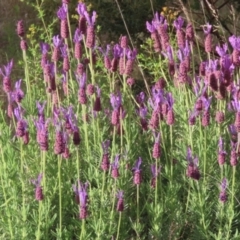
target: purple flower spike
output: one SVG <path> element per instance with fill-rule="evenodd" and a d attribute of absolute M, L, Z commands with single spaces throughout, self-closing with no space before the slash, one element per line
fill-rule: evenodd
<path fill-rule="evenodd" d="M 152 164 L 151 167 L 152 178 L 151 181 L 151 187 L 154 188 L 156 187 L 156 179 L 159 174 L 161 170 L 161 166 L 160 165 L 158 169 L 156 168 L 156 164 Z"/>
<path fill-rule="evenodd" d="M 213 97 L 205 98 L 204 97 L 202 98 L 204 110 L 207 111 L 209 110 L 212 98 Z"/>
<path fill-rule="evenodd" d="M 225 152 L 224 149 L 224 142 L 222 138 L 222 137 L 219 138 L 218 147 L 219 147 L 218 154 L 218 161 L 219 165 L 223 165 L 225 162 L 225 157 L 227 154 L 226 150 Z"/>
<path fill-rule="evenodd" d="M 35 185 L 35 199 L 38 201 L 42 201 L 44 198 L 41 185 L 42 175 L 43 174 L 39 174 L 37 179 L 35 180 L 30 181 L 33 182 L 31 183 Z"/>
<path fill-rule="evenodd" d="M 156 178 L 159 174 L 161 170 L 161 165 L 157 170 L 156 165 L 157 164 L 153 164 L 152 163 L 151 168 L 152 177 Z"/>
<path fill-rule="evenodd" d="M 61 9 L 60 7 L 57 13 L 58 18 L 61 20 L 60 29 L 60 31 L 61 37 L 65 39 L 68 38 L 69 34 L 68 24 L 67 17 L 68 9 L 68 5 L 63 3 Z"/>
<path fill-rule="evenodd" d="M 104 140 L 106 141 L 102 142 L 103 155 L 102 156 L 101 167 L 103 171 L 107 171 L 109 168 L 110 163 L 109 160 L 109 152 L 110 140 Z"/>
<path fill-rule="evenodd" d="M 234 34 L 233 36 L 229 37 L 229 41 L 231 45 L 233 48 L 234 49 L 239 50 L 240 52 L 240 37 L 236 37 Z"/>
<path fill-rule="evenodd" d="M 101 95 L 101 90 L 97 85 L 96 88 L 96 96 L 97 94 L 93 108 L 94 111 L 98 112 L 102 110 L 101 103 L 101 99 L 100 101 Z"/>
<path fill-rule="evenodd" d="M 43 54 L 47 54 L 48 53 L 50 49 L 50 45 L 47 43 L 41 42 L 40 45 L 41 53 Z"/>
<path fill-rule="evenodd" d="M 228 186 L 227 180 L 225 177 L 222 181 L 221 186 L 221 190 L 224 191 L 227 189 L 227 184 Z"/>
<path fill-rule="evenodd" d="M 236 98 L 238 97 L 234 97 L 234 100 L 231 101 L 232 107 L 234 111 L 239 112 L 240 112 L 240 101 Z"/>
<path fill-rule="evenodd" d="M 113 48 L 113 55 L 115 58 L 119 58 L 121 55 L 123 50 L 122 49 L 119 44 L 115 44 Z"/>
<path fill-rule="evenodd" d="M 80 42 L 83 38 L 82 34 L 78 28 L 77 28 L 74 34 L 74 36 L 73 40 L 75 43 Z"/>
<path fill-rule="evenodd" d="M 87 79 L 86 78 L 86 73 L 84 72 L 81 76 L 77 75 L 76 76 L 77 82 L 78 80 L 79 88 L 84 88 L 85 90 L 86 82 Z"/>
<path fill-rule="evenodd" d="M 164 53 L 163 51 L 162 54 L 167 58 L 168 58 L 169 61 L 174 61 L 173 54 L 173 50 L 171 46 L 169 45 Z"/>
<path fill-rule="evenodd" d="M 139 157 L 135 164 L 135 165 L 132 169 L 134 175 L 133 178 L 133 182 L 135 185 L 139 185 L 141 182 L 141 171 L 140 166 L 142 162 L 142 158 L 140 157 Z"/>
<path fill-rule="evenodd" d="M 41 106 L 41 104 L 38 100 L 36 104 L 38 111 L 38 115 L 39 121 L 44 123 L 45 121 L 44 109 L 46 104 L 46 102 L 45 100 Z"/>
<path fill-rule="evenodd" d="M 181 29 L 183 27 L 184 23 L 184 19 L 180 16 L 174 21 L 174 27 L 177 29 Z"/>
<path fill-rule="evenodd" d="M 173 108 L 174 100 L 171 93 L 170 92 L 166 94 L 166 99 L 168 106 L 169 109 L 172 109 Z"/>
<path fill-rule="evenodd" d="M 79 192 L 80 204 L 81 207 L 86 207 L 88 198 L 87 190 L 88 186 L 88 183 L 87 182 L 83 184 L 81 182 L 80 185 L 79 191 L 80 190 Z"/>
<path fill-rule="evenodd" d="M 88 205 L 88 195 L 87 190 L 88 186 L 88 182 L 84 183 L 85 184 L 81 183 L 78 179 L 78 186 L 74 185 L 72 187 L 75 194 L 75 199 L 79 206 L 80 211 L 79 216 L 80 219 L 86 219 L 86 218 L 88 214 L 87 203 Z"/>
<path fill-rule="evenodd" d="M 152 154 L 153 158 L 158 159 L 161 155 L 160 139 L 160 133 L 158 133 L 154 132 L 154 138 L 155 138 Z"/>
<path fill-rule="evenodd" d="M 28 132 L 28 125 L 27 121 L 23 119 L 23 110 L 19 104 L 18 107 L 14 109 L 14 115 L 15 115 L 17 119 L 16 134 L 17 137 L 21 137 L 24 138 Z"/>
<path fill-rule="evenodd" d="M 199 180 L 201 176 L 198 168 L 198 158 L 195 156 L 193 160 L 192 151 L 190 147 L 188 147 L 187 152 L 187 156 L 186 158 L 188 163 L 187 170 L 187 176 L 195 180 Z"/>
<path fill-rule="evenodd" d="M 153 23 L 152 24 L 148 22 L 146 22 L 146 27 L 149 32 L 152 33 L 156 31 L 156 29 Z"/>
<path fill-rule="evenodd" d="M 110 140 L 106 140 L 102 142 L 102 148 L 104 153 L 108 153 L 108 150 L 110 146 Z"/>
<path fill-rule="evenodd" d="M 13 63 L 13 59 L 5 66 L 4 67 L 3 71 L 0 67 L 0 74 L 4 77 L 10 77 L 11 71 L 12 71 Z"/>
<path fill-rule="evenodd" d="M 62 7 L 60 7 L 57 13 L 58 18 L 62 20 L 66 20 L 67 19 L 67 15 L 68 9 L 66 4 L 63 4 Z"/>
<path fill-rule="evenodd" d="M 167 108 L 166 123 L 169 125 L 173 125 L 175 121 L 175 117 L 173 109 L 174 100 L 171 93 L 167 93 L 166 96 Z"/>
<path fill-rule="evenodd" d="M 157 12 L 154 14 L 154 17 L 153 22 L 156 28 L 160 25 L 167 23 L 166 22 L 166 20 L 163 15 L 162 15 Z"/>
<path fill-rule="evenodd" d="M 227 190 L 228 183 L 226 178 L 224 178 L 221 183 L 220 187 L 220 191 L 219 200 L 223 203 L 225 203 L 227 200 L 227 194 L 226 190 Z"/>
<path fill-rule="evenodd" d="M 85 14 L 87 11 L 86 5 L 83 3 L 79 3 L 77 7 L 77 11 L 79 15 L 84 16 L 85 16 Z"/>
<path fill-rule="evenodd" d="M 224 43 L 222 47 L 220 46 L 216 46 L 216 51 L 221 58 L 225 57 L 226 56 L 227 56 L 228 47 L 226 43 L 225 44 Z"/>
<path fill-rule="evenodd" d="M 114 110 L 118 110 L 122 104 L 122 97 L 120 92 L 117 92 L 119 93 L 115 95 L 113 94 L 110 95 L 110 102 L 112 106 L 112 107 Z"/>
<path fill-rule="evenodd" d="M 118 168 L 119 166 L 120 154 L 117 154 L 115 157 L 114 162 L 110 165 L 112 165 L 112 168 Z"/>
<path fill-rule="evenodd" d="M 68 52 L 66 43 L 65 45 L 64 43 L 62 47 L 60 47 L 60 48 L 62 55 L 63 59 L 64 58 L 68 57 Z"/>
<path fill-rule="evenodd" d="M 89 14 L 86 10 L 84 13 L 84 15 L 87 21 L 88 25 L 88 26 L 92 26 L 93 27 L 96 21 L 97 15 L 96 11 L 93 11 L 92 16 L 91 18 Z"/>
<path fill-rule="evenodd" d="M 120 154 L 117 154 L 115 157 L 114 162 L 111 164 L 112 172 L 111 174 L 114 179 L 117 179 L 119 176 L 119 172 L 118 170 L 119 166 Z"/>
<path fill-rule="evenodd" d="M 123 198 L 124 194 L 123 195 L 124 192 L 119 190 L 117 194 L 116 195 L 117 199 L 118 197 L 117 207 L 118 208 L 116 208 L 118 212 L 122 212 L 124 209 L 124 202 Z"/>
<path fill-rule="evenodd" d="M 11 92 L 12 88 L 11 87 L 11 82 L 10 75 L 12 70 L 13 64 L 13 60 L 11 60 L 2 70 L 0 67 L 0 75 L 4 76 L 3 77 L 3 90 L 7 93 Z"/>
<path fill-rule="evenodd" d="M 236 126 L 233 124 L 232 124 L 228 126 L 228 129 L 231 136 L 231 140 L 235 142 L 237 141 L 238 135 L 237 137 L 238 134 Z"/>
<path fill-rule="evenodd" d="M 21 89 L 21 85 L 22 79 L 21 79 L 15 83 L 15 89 L 13 93 L 13 97 L 16 102 L 18 103 L 22 102 L 21 101 L 24 97 L 24 93 Z"/>
<path fill-rule="evenodd" d="M 131 169 L 135 172 L 140 172 L 141 171 L 140 166 L 142 162 L 142 158 L 140 157 L 139 157 L 135 164 L 135 166 Z"/>
<path fill-rule="evenodd" d="M 176 29 L 177 42 L 179 47 L 182 48 L 185 46 L 185 34 L 182 28 L 184 23 L 184 21 L 182 17 L 180 15 L 174 22 L 174 26 Z"/>
<path fill-rule="evenodd" d="M 212 36 L 211 38 L 212 24 L 211 26 L 208 22 L 207 25 L 206 24 L 203 28 L 203 30 L 205 34 L 206 35 L 204 44 L 205 46 L 205 50 L 208 54 L 209 53 L 212 51 Z"/>
<path fill-rule="evenodd" d="M 57 36 L 53 36 L 53 42 L 54 46 L 58 48 L 63 44 L 63 40 L 58 36 L 60 35 L 55 35 Z"/>
<path fill-rule="evenodd" d="M 210 34 L 212 30 L 212 24 L 211 26 L 208 22 L 207 24 L 203 26 L 203 30 L 206 35 Z"/>
<path fill-rule="evenodd" d="M 132 50 L 128 49 L 127 52 L 127 58 L 130 60 L 135 60 L 135 59 L 137 55 L 137 50 L 135 49 Z"/>

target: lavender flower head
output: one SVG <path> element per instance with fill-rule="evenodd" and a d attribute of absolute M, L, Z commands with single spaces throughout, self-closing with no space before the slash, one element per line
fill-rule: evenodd
<path fill-rule="evenodd" d="M 174 27 L 177 29 L 181 29 L 183 27 L 184 23 L 184 19 L 180 16 L 175 20 L 174 21 Z"/>
<path fill-rule="evenodd" d="M 222 138 L 222 137 L 219 138 L 218 147 L 219 147 L 218 152 L 218 161 L 219 165 L 223 165 L 225 162 L 225 157 L 227 154 L 227 153 L 224 149 L 224 142 Z"/>
<path fill-rule="evenodd" d="M 66 48 L 68 48 L 66 44 L 63 44 L 60 48 L 63 59 L 64 58 L 68 57 L 68 49 Z"/>
<path fill-rule="evenodd" d="M 233 35 L 229 37 L 229 41 L 231 45 L 233 48 L 234 49 L 239 50 L 240 52 L 240 37 L 235 37 L 237 36 Z"/>
<path fill-rule="evenodd" d="M 54 47 L 60 48 L 59 47 L 63 44 L 63 40 L 58 36 L 60 35 L 55 35 L 57 36 L 53 36 L 52 40 L 53 38 L 53 43 Z"/>
<path fill-rule="evenodd" d="M 115 179 L 119 177 L 119 172 L 118 170 L 119 166 L 120 154 L 117 154 L 115 157 L 114 161 L 111 165 L 112 173 L 112 177 Z"/>
<path fill-rule="evenodd" d="M 118 110 L 122 104 L 122 96 L 120 92 L 116 93 L 118 94 L 110 94 L 110 102 L 112 106 L 112 107 L 114 110 Z"/>
<path fill-rule="evenodd" d="M 151 23 L 150 24 L 147 20 L 146 25 L 146 27 L 149 32 L 152 33 L 156 31 L 156 30 L 155 26 L 153 22 Z"/>
<path fill-rule="evenodd" d="M 76 43 L 80 43 L 78 42 L 82 41 L 83 37 L 81 32 L 80 31 L 78 27 L 75 31 L 73 41 Z"/>
<path fill-rule="evenodd" d="M 195 155 L 195 157 L 193 157 L 191 148 L 189 147 L 188 146 L 187 152 L 187 156 L 186 158 L 188 163 L 187 170 L 187 176 L 195 180 L 199 180 L 201 176 L 198 168 L 198 159 Z"/>
<path fill-rule="evenodd" d="M 116 208 L 118 212 L 122 212 L 124 209 L 124 198 L 123 200 L 124 193 L 123 195 L 124 192 L 120 190 L 119 190 L 117 194 L 116 195 L 116 196 L 118 200 L 117 204 L 117 208 Z"/>
<path fill-rule="evenodd" d="M 25 135 L 28 131 L 27 129 L 28 127 L 27 121 L 23 119 L 23 110 L 20 105 L 18 107 L 14 109 L 14 115 L 16 116 L 17 120 L 16 132 L 16 136 L 20 137 L 24 137 Z"/>
<path fill-rule="evenodd" d="M 154 14 L 153 23 L 155 27 L 156 28 L 157 28 L 162 25 L 165 25 L 165 28 L 167 28 L 167 21 L 164 16 L 160 14 L 157 12 Z"/>
<path fill-rule="evenodd" d="M 44 110 L 46 103 L 46 101 L 43 102 L 41 106 L 41 104 L 38 100 L 36 104 L 38 111 L 38 117 L 39 121 L 43 122 L 44 124 L 45 120 Z"/>
<path fill-rule="evenodd" d="M 39 46 L 40 44 L 41 53 L 43 54 L 47 54 L 48 53 L 50 49 L 50 45 L 48 43 L 40 42 Z"/>
<path fill-rule="evenodd" d="M 44 198 L 41 185 L 42 175 L 43 174 L 39 174 L 37 179 L 33 180 L 31 180 L 32 184 L 36 185 L 35 186 L 35 199 L 38 201 L 42 201 Z"/>
<path fill-rule="evenodd" d="M 182 28 L 184 23 L 184 21 L 182 17 L 180 15 L 174 22 L 174 26 L 176 29 L 177 30 L 176 33 L 178 46 L 181 48 L 183 48 L 185 44 L 185 34 Z"/>
<path fill-rule="evenodd" d="M 100 101 L 101 97 L 101 90 L 97 85 L 96 87 L 96 95 L 97 95 L 95 100 L 93 110 L 97 112 L 101 111 L 102 110 L 101 103 L 101 99 Z"/>
<path fill-rule="evenodd" d="M 21 101 L 24 97 L 24 93 L 21 89 L 21 85 L 22 79 L 21 79 L 15 83 L 15 90 L 13 92 L 13 96 L 14 100 L 18 103 L 22 102 Z"/>
<path fill-rule="evenodd" d="M 0 75 L 4 76 L 3 77 L 3 90 L 7 93 L 9 93 L 11 90 L 11 82 L 10 75 L 12 70 L 13 64 L 13 60 L 12 60 L 5 66 L 3 66 L 2 70 L 0 67 Z"/>
<path fill-rule="evenodd" d="M 109 152 L 110 140 L 106 140 L 102 142 L 103 156 L 102 154 L 101 169 L 104 171 L 110 170 L 109 169 L 110 164 L 109 159 Z"/>
<path fill-rule="evenodd" d="M 161 166 L 158 167 L 160 168 L 156 168 L 156 164 L 151 164 L 151 175 L 152 173 L 151 186 L 153 188 L 155 188 L 156 184 L 156 179 L 161 171 Z"/>
<path fill-rule="evenodd" d="M 60 20 L 66 20 L 67 18 L 68 9 L 67 4 L 62 4 L 62 8 L 61 6 L 57 12 L 57 15 Z"/>
<path fill-rule="evenodd" d="M 108 150 L 110 146 L 110 140 L 107 140 L 103 141 L 101 145 L 102 145 L 103 152 L 104 154 L 108 153 Z"/>
<path fill-rule="evenodd" d="M 87 21 L 88 25 L 88 26 L 92 26 L 93 27 L 96 21 L 97 15 L 96 11 L 94 11 L 92 12 L 92 16 L 90 16 L 90 14 L 86 11 L 84 11 L 84 15 Z"/>
<path fill-rule="evenodd" d="M 87 211 L 88 197 L 87 189 L 89 184 L 87 183 L 89 182 L 83 183 L 81 183 L 78 179 L 78 186 L 74 185 L 72 187 L 75 194 L 75 199 L 78 204 L 79 202 L 79 207 L 80 211 L 79 216 L 80 219 L 85 219 L 87 217 L 88 213 Z"/>
<path fill-rule="evenodd" d="M 208 53 L 212 51 L 212 36 L 211 38 L 212 24 L 211 26 L 208 22 L 203 28 L 203 30 L 205 34 L 206 35 L 204 44 L 205 46 L 205 51 Z"/>
<path fill-rule="evenodd" d="M 227 56 L 228 54 L 227 55 L 228 47 L 226 43 L 221 46 L 223 47 L 219 46 L 216 46 L 216 51 L 221 58 L 223 58 Z"/>
<path fill-rule="evenodd" d="M 153 158 L 158 159 L 161 155 L 160 139 L 160 133 L 153 132 L 154 134 L 154 140 L 155 138 L 152 154 Z"/>
<path fill-rule="evenodd" d="M 133 178 L 133 182 L 135 185 L 139 185 L 141 182 L 141 171 L 140 166 L 142 162 L 142 158 L 140 157 L 139 157 L 135 164 L 135 165 L 132 169 L 134 175 Z"/>
<path fill-rule="evenodd" d="M 212 24 L 211 26 L 208 22 L 207 24 L 203 26 L 203 30 L 206 35 L 210 34 L 212 30 Z"/>
<path fill-rule="evenodd" d="M 227 194 L 226 190 L 228 185 L 227 179 L 225 178 L 224 178 L 221 183 L 220 188 L 219 200 L 223 203 L 225 203 L 227 200 Z"/>
<path fill-rule="evenodd" d="M 111 70 L 112 72 L 116 72 L 118 68 L 119 59 L 121 55 L 123 50 L 120 46 L 119 44 L 115 44 L 113 48 L 113 59 L 111 61 Z"/>
<path fill-rule="evenodd" d="M 231 140 L 235 142 L 236 142 L 238 137 L 238 133 L 235 125 L 233 124 L 232 124 L 228 126 L 228 130 L 231 136 Z"/>
<path fill-rule="evenodd" d="M 76 78 L 78 82 L 79 86 L 79 88 L 85 89 L 87 77 L 85 72 L 80 76 L 76 74 Z"/>
<path fill-rule="evenodd" d="M 13 59 L 5 66 L 4 67 L 3 71 L 1 68 L 0 70 L 0 74 L 4 77 L 9 77 L 11 73 L 13 65 Z"/>
<path fill-rule="evenodd" d="M 85 14 L 87 11 L 87 9 L 85 3 L 79 3 L 76 10 L 77 10 L 78 14 L 82 16 L 85 16 Z"/>

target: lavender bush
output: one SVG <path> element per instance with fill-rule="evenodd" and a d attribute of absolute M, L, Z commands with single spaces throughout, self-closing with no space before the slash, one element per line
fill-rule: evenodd
<path fill-rule="evenodd" d="M 192 25 L 186 25 L 182 17 L 178 17 L 171 23 L 157 12 L 151 21 L 146 21 L 146 28 L 149 32 L 149 37 L 139 50 L 129 45 L 128 36 L 121 36 L 118 43 L 102 46 L 98 39 L 96 29 L 97 13 L 88 11 L 84 3 L 77 4 L 78 26 L 71 30 L 68 10 L 71 1 L 62 1 L 55 18 L 59 21 L 60 31 L 49 37 L 50 32 L 45 27 L 45 41 L 38 43 L 28 42 L 23 20 L 17 23 L 17 34 L 20 40 L 19 47 L 22 51 L 24 75 L 12 80 L 11 70 L 18 65 L 13 59 L 0 68 L 4 98 L 1 111 L 0 152 L 1 157 L 0 172 L 1 189 L 0 200 L 2 212 L 0 219 L 0 233 L 3 239 L 187 239 L 240 239 L 238 222 L 239 208 L 238 194 L 240 178 L 237 173 L 239 152 L 240 111 L 239 91 L 239 36 L 231 36 L 225 44 L 214 45 L 211 33 L 211 26 L 208 22 L 203 28 L 206 46 L 201 56 L 194 42 L 194 29 Z M 140 66 L 145 87 L 139 91 L 135 87 L 139 83 L 134 78 L 134 70 Z M 149 76 L 150 82 L 146 79 L 145 74 Z M 218 56 L 212 53 L 216 51 Z"/>

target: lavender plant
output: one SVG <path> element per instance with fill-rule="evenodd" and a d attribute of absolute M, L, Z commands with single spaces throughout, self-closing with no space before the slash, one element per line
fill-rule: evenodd
<path fill-rule="evenodd" d="M 194 44 L 194 29 L 192 25 L 186 25 L 183 18 L 179 17 L 172 23 L 158 13 L 145 24 L 150 36 L 139 50 L 129 45 L 128 36 L 121 36 L 119 42 L 102 46 L 96 33 L 97 13 L 89 11 L 84 3 L 77 4 L 78 23 L 76 29 L 71 29 L 69 22 L 69 9 L 70 1 L 63 1 L 55 17 L 59 24 L 59 32 L 52 33 L 46 29 L 46 38 L 38 44 L 38 53 L 33 55 L 35 46 L 28 45 L 22 20 L 17 23 L 17 33 L 20 39 L 23 58 L 24 74 L 16 79 L 11 79 L 11 70 L 18 65 L 12 60 L 0 67 L 3 91 L 7 106 L 2 106 L 0 126 L 0 174 L 1 188 L 0 201 L 2 208 L 0 234 L 7 239 L 190 239 L 237 239 L 239 235 L 238 219 L 239 207 L 238 195 L 239 185 L 238 167 L 239 147 L 239 91 L 238 36 L 232 36 L 224 46 L 215 45 L 218 56 L 213 54 L 214 44 L 209 23 L 204 27 L 206 48 L 202 56 L 197 55 L 198 50 Z M 151 80 L 145 82 L 145 87 L 138 91 L 133 87 L 139 83 L 135 81 L 134 69 L 138 65 Z"/>

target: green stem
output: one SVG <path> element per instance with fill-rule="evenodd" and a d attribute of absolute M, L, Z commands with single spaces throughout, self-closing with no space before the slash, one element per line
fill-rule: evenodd
<path fill-rule="evenodd" d="M 85 219 L 83 219 L 82 222 L 81 227 L 80 240 L 83 240 L 81 239 L 85 240 L 86 239 L 85 236 Z"/>
<path fill-rule="evenodd" d="M 15 238 L 13 236 L 13 231 L 11 219 L 11 215 L 10 213 L 8 204 L 9 200 L 7 200 L 6 190 L 5 188 L 5 184 L 3 182 L 3 178 L 2 174 L 5 173 L 6 173 L 7 165 L 6 167 L 6 162 L 4 161 L 4 157 L 2 147 L 0 148 L 1 152 L 1 156 L 2 162 L 3 170 L 5 171 L 0 171 L 1 172 L 0 177 L 1 175 L 1 184 L 3 192 L 5 205 L 6 207 L 7 214 L 8 220 L 8 224 L 9 230 L 11 237 L 11 239 Z"/>
<path fill-rule="evenodd" d="M 26 215 L 26 209 L 25 194 L 25 190 L 24 179 L 21 180 L 22 186 L 22 221 L 23 225 L 22 234 L 24 240 L 27 236 L 26 225 L 27 216 Z M 21 167 L 20 166 L 21 171 L 21 175 L 23 176 L 25 175 L 24 166 L 24 162 L 23 158 L 24 160 L 23 153 L 23 144 L 22 139 L 19 139 L 20 145 L 20 153 L 21 163 L 20 161 Z"/>
<path fill-rule="evenodd" d="M 137 184 L 137 223 L 139 223 L 139 184 Z"/>
<path fill-rule="evenodd" d="M 234 204 L 235 188 L 235 182 L 236 170 L 236 166 L 233 166 L 232 182 L 231 197 L 231 202 L 229 207 L 231 211 L 229 211 L 229 221 L 227 233 L 227 238 L 226 238 L 227 240 L 230 239 L 230 235 L 231 231 L 232 223 L 234 215 Z"/>
<path fill-rule="evenodd" d="M 109 233 L 111 234 L 113 220 L 113 216 L 115 203 L 116 197 L 116 179 L 113 180 L 115 180 L 114 183 L 114 194 L 115 192 L 114 197 L 112 203 L 112 207 L 110 217 L 111 215 L 110 220 L 110 228 Z"/>
<path fill-rule="evenodd" d="M 62 235 L 62 191 L 61 186 L 62 188 L 61 183 L 62 185 L 61 178 L 61 165 L 62 159 L 60 155 L 58 155 L 58 177 L 59 193 L 59 222 L 60 236 L 61 239 Z"/>
<path fill-rule="evenodd" d="M 27 92 L 27 98 L 29 103 L 32 103 L 32 98 L 31 89 L 29 75 L 28 67 L 27 58 L 26 52 L 27 51 L 23 50 L 23 54 L 24 66 L 25 77 Z M 29 105 L 32 106 L 32 104 Z"/>
<path fill-rule="evenodd" d="M 37 240 L 40 240 L 41 238 L 41 232 L 40 227 L 41 229 L 41 221 L 42 223 L 41 218 L 41 214 L 42 216 L 41 212 L 42 206 L 42 201 L 39 201 L 39 208 L 38 212 L 39 216 L 38 221 L 38 227 L 37 236 Z"/>
<path fill-rule="evenodd" d="M 121 224 L 121 220 L 122 212 L 119 212 L 119 217 L 118 226 L 117 233 L 116 240 L 118 240 L 119 236 L 120 228 Z"/>

